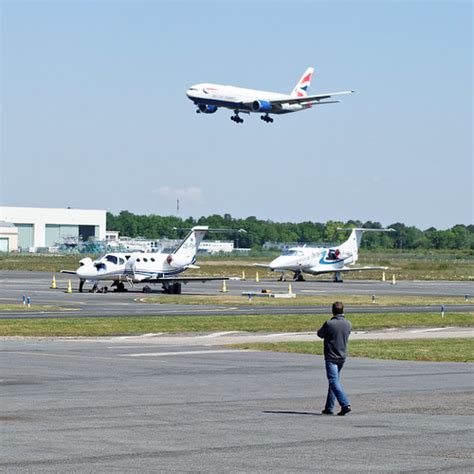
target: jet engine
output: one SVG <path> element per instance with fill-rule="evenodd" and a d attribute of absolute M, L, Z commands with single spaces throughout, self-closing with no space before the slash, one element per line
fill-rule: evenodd
<path fill-rule="evenodd" d="M 254 112 L 270 112 L 272 109 L 272 105 L 267 101 L 259 100 L 257 100 L 252 103 L 251 107 Z"/>
<path fill-rule="evenodd" d="M 183 259 L 181 256 L 181 258 L 175 254 L 169 254 L 166 259 L 166 263 L 171 267 L 174 268 L 180 268 L 188 264 L 190 264 L 189 263 L 188 259 Z"/>
<path fill-rule="evenodd" d="M 211 114 L 216 112 L 218 108 L 217 106 L 211 105 L 200 104 L 198 107 L 198 111 L 201 113 Z"/>

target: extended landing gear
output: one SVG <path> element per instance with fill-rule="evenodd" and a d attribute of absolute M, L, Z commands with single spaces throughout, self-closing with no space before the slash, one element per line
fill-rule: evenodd
<path fill-rule="evenodd" d="M 304 277 L 302 272 L 300 271 L 296 272 L 295 272 L 293 280 L 296 281 L 306 281 Z"/>
<path fill-rule="evenodd" d="M 230 119 L 235 122 L 238 123 L 242 123 L 244 122 L 243 119 L 241 119 L 238 115 L 237 113 L 235 116 L 231 116 Z"/>
<path fill-rule="evenodd" d="M 286 277 L 283 271 L 281 275 L 282 276 L 280 276 L 278 281 L 283 282 L 281 281 L 286 281 Z"/>
<path fill-rule="evenodd" d="M 79 292 L 81 292 L 82 294 L 83 290 L 83 289 L 85 281 L 84 279 L 80 279 L 79 286 Z"/>
<path fill-rule="evenodd" d="M 124 283 L 119 281 L 114 281 L 111 287 L 115 287 L 115 292 L 126 292 L 127 290 L 125 287 Z"/>
<path fill-rule="evenodd" d="M 334 280 L 333 281 L 338 283 L 342 283 L 343 281 L 341 272 L 335 272 L 334 276 Z"/>
<path fill-rule="evenodd" d="M 98 282 L 95 282 L 93 286 L 89 291 L 91 293 L 106 293 L 108 292 L 108 288 L 107 286 L 99 287 L 99 286 Z"/>
<path fill-rule="evenodd" d="M 176 283 L 164 284 L 163 285 L 163 289 L 164 293 L 169 294 L 181 294 L 182 290 L 182 286 L 181 283 L 175 282 Z"/>
<path fill-rule="evenodd" d="M 265 115 L 260 116 L 261 120 L 262 120 L 268 123 L 273 123 L 274 120 L 267 114 Z"/>

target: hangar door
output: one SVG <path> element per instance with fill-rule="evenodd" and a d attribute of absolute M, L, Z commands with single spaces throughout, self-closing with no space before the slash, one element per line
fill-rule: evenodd
<path fill-rule="evenodd" d="M 81 241 L 86 242 L 91 238 L 98 238 L 98 226 L 90 225 L 80 225 L 79 228 L 79 236 Z"/>
<path fill-rule="evenodd" d="M 33 224 L 19 224 L 15 223 L 14 225 L 18 228 L 18 248 L 24 248 L 33 247 L 34 243 L 34 235 Z"/>
<path fill-rule="evenodd" d="M 46 224 L 45 229 L 45 246 L 50 247 L 59 244 L 63 243 L 64 238 L 68 237 L 79 238 L 79 226 L 71 225 L 50 224 Z"/>
<path fill-rule="evenodd" d="M 8 252 L 9 250 L 9 239 L 4 237 L 0 237 L 0 252 Z"/>

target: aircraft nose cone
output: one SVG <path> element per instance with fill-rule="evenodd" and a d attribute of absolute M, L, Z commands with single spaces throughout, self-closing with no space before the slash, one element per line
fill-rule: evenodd
<path fill-rule="evenodd" d="M 278 259 L 277 259 L 273 260 L 273 261 L 269 263 L 269 267 L 271 270 L 275 270 L 279 265 Z"/>
<path fill-rule="evenodd" d="M 93 268 L 92 268 L 85 266 L 80 266 L 76 271 L 76 273 L 79 278 L 86 279 L 91 277 Z"/>

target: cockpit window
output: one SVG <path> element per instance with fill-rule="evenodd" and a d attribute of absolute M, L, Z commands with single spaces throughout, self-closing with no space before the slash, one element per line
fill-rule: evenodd
<path fill-rule="evenodd" d="M 114 264 L 118 264 L 117 263 L 118 260 L 116 256 L 112 255 L 106 255 L 105 260 L 108 262 L 110 262 Z"/>
<path fill-rule="evenodd" d="M 187 90 L 191 91 L 196 91 L 199 89 L 195 88 L 192 87 Z"/>
<path fill-rule="evenodd" d="M 298 250 L 291 249 L 287 251 L 282 255 L 287 256 L 303 256 L 303 252 Z"/>

